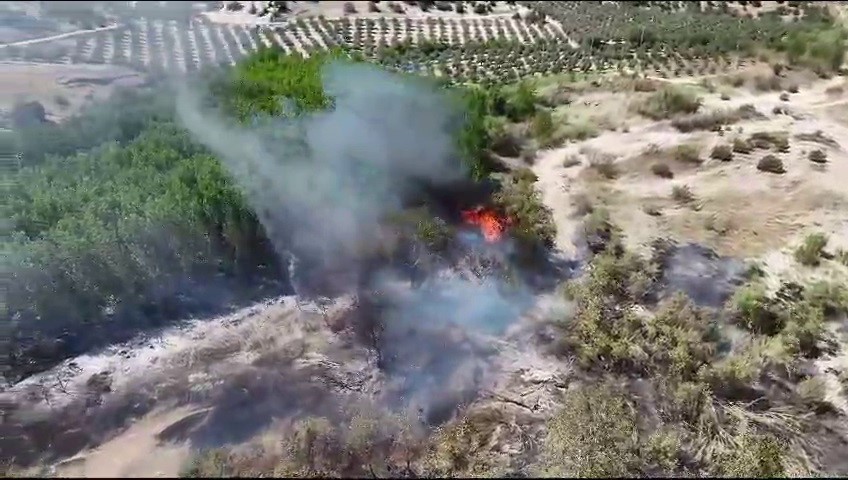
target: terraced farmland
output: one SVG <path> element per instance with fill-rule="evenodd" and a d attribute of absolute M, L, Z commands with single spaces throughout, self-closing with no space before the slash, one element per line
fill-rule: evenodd
<path fill-rule="evenodd" d="M 414 45 L 429 43 L 460 45 L 498 40 L 528 44 L 546 40 L 565 40 L 562 30 L 555 25 L 530 25 L 510 18 L 426 19 L 386 19 L 346 18 L 340 19 L 306 18 L 287 24 L 275 24 L 271 26 L 251 26 L 213 23 L 200 16 L 189 21 L 135 19 L 116 29 L 79 35 L 69 39 L 0 48 L 0 59 L 10 61 L 69 63 L 119 64 L 154 72 L 186 73 L 213 65 L 230 65 L 259 48 L 275 46 L 287 52 L 308 56 L 309 52 L 344 45 L 374 57 L 381 48 L 407 43 Z"/>
<path fill-rule="evenodd" d="M 115 28 L 77 35 L 72 38 L 0 48 L 0 60 L 127 65 L 144 71 L 180 74 L 211 66 L 231 65 L 262 46 L 276 46 L 287 52 L 308 56 L 313 51 L 342 46 L 389 67 L 446 76 L 461 82 L 507 82 L 528 76 L 575 72 L 614 71 L 669 77 L 713 74 L 736 68 L 743 59 L 756 53 L 757 46 L 776 46 L 788 36 L 801 32 L 809 22 L 818 22 L 816 8 L 801 1 L 805 16 L 766 12 L 750 18 L 733 15 L 708 2 L 523 2 L 521 14 L 482 16 L 305 16 L 276 23 L 257 25 L 213 22 L 203 14 L 184 21 L 134 18 Z M 827 70 L 838 68 L 839 58 L 825 59 Z M 824 51 L 828 46 L 809 49 Z"/>

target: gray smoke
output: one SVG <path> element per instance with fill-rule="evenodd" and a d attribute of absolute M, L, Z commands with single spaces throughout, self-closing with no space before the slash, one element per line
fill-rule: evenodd
<path fill-rule="evenodd" d="M 334 63 L 325 68 L 324 89 L 334 100 L 333 108 L 310 114 L 259 119 L 249 126 L 237 125 L 202 107 L 199 93 L 184 91 L 176 105 L 181 120 L 196 138 L 218 155 L 246 193 L 282 259 L 288 261 L 295 277 L 315 268 L 316 259 L 338 265 L 355 264 L 362 248 L 379 241 L 380 221 L 402 208 L 402 201 L 422 181 L 434 187 L 468 177 L 455 151 L 455 134 L 463 119 L 447 93 L 428 83 L 361 64 Z M 526 287 L 505 287 L 499 280 L 473 281 L 458 275 L 433 276 L 419 289 L 408 289 L 388 271 L 370 277 L 368 286 L 386 300 L 381 316 L 386 325 L 382 340 L 387 368 L 401 384 L 395 397 L 418 404 L 429 418 L 440 419 L 455 405 L 466 400 L 477 390 L 481 367 L 489 363 L 463 343 L 446 340 L 444 329 L 458 327 L 473 334 L 498 335 L 518 316 L 531 298 Z M 435 390 L 452 393 L 438 401 L 433 394 Z"/>
<path fill-rule="evenodd" d="M 284 116 L 258 119 L 248 127 L 236 125 L 202 106 L 199 94 L 186 90 L 179 96 L 178 113 L 185 126 L 204 144 L 219 156 L 245 192 L 281 256 L 286 257 L 292 249 L 301 260 L 329 262 L 340 265 L 356 257 L 362 247 L 376 243 L 379 224 L 386 214 L 400 210 L 402 201 L 420 181 L 436 184 L 464 178 L 463 166 L 454 155 L 454 132 L 459 126 L 457 111 L 443 92 L 427 84 L 397 76 L 371 66 L 336 63 L 325 68 L 324 89 L 334 100 L 334 108 L 301 116 Z"/>

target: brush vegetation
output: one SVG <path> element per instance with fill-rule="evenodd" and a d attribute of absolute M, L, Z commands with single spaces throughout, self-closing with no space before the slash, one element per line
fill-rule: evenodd
<path fill-rule="evenodd" d="M 175 120 L 174 92 L 163 87 L 152 90 L 119 90 L 108 102 L 96 104 L 61 124 L 36 124 L 17 130 L 10 146 L 21 152 L 21 169 L 5 173 L 10 195 L 3 208 L 12 225 L 4 242 L 6 267 L 13 277 L 6 296 L 9 315 L 3 325 L 12 340 L 3 344 L 4 375 L 11 382 L 50 367 L 62 359 L 107 343 L 125 340 L 142 329 L 166 324 L 191 313 L 210 312 L 263 295 L 261 285 L 281 283 L 283 268 L 252 208 L 216 157 L 194 141 Z M 241 62 L 235 69 L 208 74 L 209 102 L 247 123 L 262 115 L 296 115 L 333 106 L 322 89 L 321 68 L 330 61 L 352 61 L 337 52 L 303 58 L 265 49 Z M 491 119 L 499 115 L 519 122 L 537 115 L 535 92 L 527 85 L 512 90 L 450 89 L 446 91 L 464 114 L 465 126 L 456 133 L 458 162 L 465 162 L 471 178 L 486 179 L 491 171 L 488 151 Z M 529 241 L 550 243 L 552 225 L 529 182 L 506 181 L 498 200 L 518 221 L 517 233 Z M 425 243 L 444 244 L 438 219 L 419 222 Z M 232 295 L 211 294 L 223 290 Z"/>

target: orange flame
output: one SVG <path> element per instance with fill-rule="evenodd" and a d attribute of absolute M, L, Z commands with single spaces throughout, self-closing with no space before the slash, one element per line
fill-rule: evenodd
<path fill-rule="evenodd" d="M 484 238 L 487 243 L 495 243 L 501 240 L 506 229 L 511 223 L 510 219 L 500 216 L 496 211 L 480 206 L 476 208 L 462 211 L 461 214 L 464 222 L 468 224 L 478 226 Z"/>

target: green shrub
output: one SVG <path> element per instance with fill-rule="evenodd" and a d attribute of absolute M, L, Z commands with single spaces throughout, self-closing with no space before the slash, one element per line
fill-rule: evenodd
<path fill-rule="evenodd" d="M 588 386 L 567 394 L 562 408 L 547 424 L 547 434 L 543 445 L 544 471 L 545 476 L 570 477 L 619 477 L 631 475 L 641 467 L 637 426 L 635 412 L 622 395 L 615 392 L 609 387 L 598 387 Z"/>
<path fill-rule="evenodd" d="M 784 460 L 788 447 L 774 436 L 767 434 L 745 433 L 735 439 L 736 443 L 728 453 L 720 458 L 718 462 L 720 473 L 725 476 L 739 478 L 777 478 L 787 476 Z"/>
<path fill-rule="evenodd" d="M 539 110 L 534 116 L 531 125 L 531 131 L 533 135 L 538 141 L 541 146 L 546 148 L 554 146 L 555 142 L 554 136 L 555 128 L 550 110 Z"/>
<path fill-rule="evenodd" d="M 794 255 L 795 260 L 802 265 L 811 266 L 815 266 L 819 265 L 828 241 L 827 236 L 821 233 L 814 233 L 807 236 L 802 244 L 795 250 Z"/>
<path fill-rule="evenodd" d="M 767 296 L 763 287 L 758 284 L 752 284 L 741 288 L 735 292 L 731 303 L 733 308 L 736 321 L 744 328 L 749 331 L 761 334 L 774 335 L 783 328 L 783 320 L 773 310 L 771 301 Z"/>
<path fill-rule="evenodd" d="M 534 244 L 552 245 L 556 231 L 551 212 L 541 201 L 533 183 L 524 178 L 511 180 L 504 183 L 494 197 L 495 202 L 503 209 L 504 213 L 513 218 L 515 222 L 511 228 L 511 232 L 521 241 Z"/>

